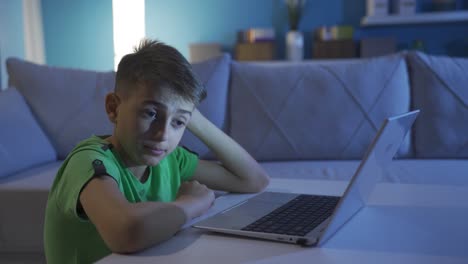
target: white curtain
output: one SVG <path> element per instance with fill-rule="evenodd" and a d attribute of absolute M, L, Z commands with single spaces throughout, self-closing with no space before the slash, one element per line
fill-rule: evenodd
<path fill-rule="evenodd" d="M 43 27 L 41 7 L 41 0 L 23 0 L 23 12 L 24 30 L 25 58 L 26 60 L 40 64 L 45 64 L 45 57 L 44 42 Z"/>

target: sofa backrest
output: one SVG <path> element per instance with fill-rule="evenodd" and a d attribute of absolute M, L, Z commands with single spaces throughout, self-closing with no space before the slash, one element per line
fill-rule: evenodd
<path fill-rule="evenodd" d="M 231 61 L 230 55 L 226 55 L 193 65 L 194 70 L 208 91 L 208 98 L 198 107 L 212 122 L 229 134 L 260 161 L 282 160 L 360 159 L 384 118 L 414 109 L 421 109 L 421 114 L 399 150 L 398 157 L 435 158 L 468 158 L 468 135 L 467 131 L 468 103 L 468 59 L 433 56 L 411 52 L 368 59 L 326 60 L 322 61 L 250 63 Z M 26 100 L 33 114 L 57 152 L 59 159 L 63 159 L 78 141 L 93 135 L 111 134 L 112 126 L 106 116 L 104 108 L 104 95 L 113 89 L 115 73 L 88 71 L 38 65 L 17 59 L 8 59 L 7 64 L 10 85 L 17 87 Z M 201 154 L 201 158 L 214 158 L 207 148 L 188 131 L 180 143 Z"/>
<path fill-rule="evenodd" d="M 115 83 L 115 71 L 101 72 L 40 65 L 15 58 L 8 58 L 7 63 L 7 69 L 9 76 L 9 85 L 17 88 L 25 98 L 36 118 L 57 151 L 58 159 L 63 160 L 78 142 L 93 135 L 108 135 L 112 133 L 113 125 L 108 119 L 104 104 L 106 94 L 113 91 Z M 194 70 L 208 91 L 209 97 L 202 102 L 199 108 L 202 113 L 216 125 L 221 128 L 225 127 L 228 84 L 230 59 L 230 55 L 225 55 L 193 65 Z M 204 158 L 210 156 L 209 149 L 190 133 L 186 133 L 181 143 L 197 152 Z"/>
<path fill-rule="evenodd" d="M 407 58 L 410 73 L 413 107 L 421 110 L 420 115 L 416 121 L 414 127 L 414 137 L 415 155 L 419 158 L 468 158 L 468 58 L 456 58 L 444 56 L 432 56 L 417 52 L 409 53 Z"/>
<path fill-rule="evenodd" d="M 360 159 L 385 118 L 394 115 L 410 111 L 410 90 L 407 70 L 404 54 L 399 53 L 389 56 L 369 59 L 320 62 L 310 62 L 290 63 L 286 62 L 268 63 L 247 63 L 233 62 L 231 70 L 230 99 L 230 132 L 232 137 L 243 146 L 258 160 L 266 161 L 283 160 L 332 159 Z M 412 152 L 411 136 L 408 134 L 399 151 L 399 157 L 411 156 Z"/>

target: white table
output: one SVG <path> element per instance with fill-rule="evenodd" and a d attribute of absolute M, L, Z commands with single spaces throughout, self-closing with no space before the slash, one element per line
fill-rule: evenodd
<path fill-rule="evenodd" d="M 189 227 L 200 218 L 187 224 L 185 229 L 168 241 L 137 254 L 127 255 L 111 254 L 97 263 L 290 263 L 294 261 L 298 263 L 462 263 L 468 263 L 468 186 L 416 185 L 383 183 L 376 186 L 367 206 L 346 223 L 323 247 L 305 248 L 295 245 L 216 234 Z M 339 181 L 297 180 L 273 179 L 268 189 L 274 191 L 321 194 L 341 195 L 347 186 L 347 182 Z M 251 196 L 251 195 L 229 195 L 218 197 L 215 204 L 203 218 L 225 209 Z"/>

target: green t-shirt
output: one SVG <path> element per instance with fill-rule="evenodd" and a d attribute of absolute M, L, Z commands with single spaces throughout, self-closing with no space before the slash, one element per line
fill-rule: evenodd
<path fill-rule="evenodd" d="M 150 173 L 146 181 L 142 183 L 125 167 L 108 142 L 101 138 L 94 136 L 79 143 L 63 163 L 57 174 L 56 178 L 49 194 L 46 212 L 44 235 L 45 251 L 48 263 L 88 263 L 93 262 L 111 253 L 94 226 L 79 207 L 79 196 L 82 189 L 93 176 L 106 174 L 112 177 L 117 183 L 120 190 L 130 203 L 149 201 L 169 202 L 175 200 L 181 182 L 190 180 L 198 163 L 198 156 L 180 147 L 178 147 L 157 165 L 150 167 Z"/>

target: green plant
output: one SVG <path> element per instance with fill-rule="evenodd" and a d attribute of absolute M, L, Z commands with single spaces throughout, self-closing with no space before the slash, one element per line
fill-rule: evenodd
<path fill-rule="evenodd" d="M 303 8 L 306 1 L 307 0 L 285 0 L 288 11 L 289 25 L 291 30 L 296 31 L 298 28 L 303 12 Z"/>

